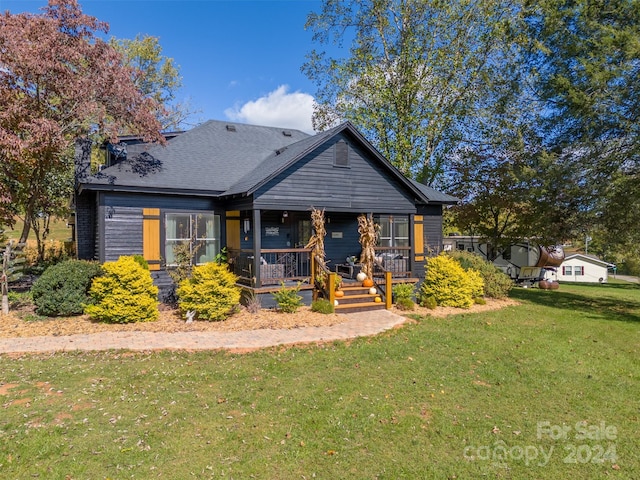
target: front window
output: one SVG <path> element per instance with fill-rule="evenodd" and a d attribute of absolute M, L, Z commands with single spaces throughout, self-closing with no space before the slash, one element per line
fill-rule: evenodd
<path fill-rule="evenodd" d="M 379 245 L 385 247 L 409 247 L 409 220 L 407 216 L 402 216 L 382 215 L 377 219 L 377 223 L 380 225 L 379 240 Z"/>
<path fill-rule="evenodd" d="M 572 266 L 564 266 L 563 269 L 563 275 L 568 276 L 572 275 Z"/>
<path fill-rule="evenodd" d="M 183 247 L 190 260 L 190 264 L 200 265 L 205 263 L 212 262 L 220 250 L 220 216 L 207 213 L 166 213 L 165 218 L 165 256 L 167 265 L 174 266 L 178 264 L 177 254 L 179 255 Z"/>
<path fill-rule="evenodd" d="M 577 276 L 583 276 L 584 274 L 584 267 L 582 266 L 575 266 L 574 269 L 574 275 Z"/>

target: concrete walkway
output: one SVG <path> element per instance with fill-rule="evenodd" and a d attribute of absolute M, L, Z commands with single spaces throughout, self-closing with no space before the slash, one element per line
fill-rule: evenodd
<path fill-rule="evenodd" d="M 139 351 L 162 350 L 251 350 L 275 346 L 345 340 L 363 336 L 371 336 L 393 328 L 405 322 L 406 318 L 385 310 L 348 314 L 348 320 L 340 324 L 327 327 L 309 327 L 289 329 L 267 329 L 233 332 L 190 332 L 168 333 L 140 332 L 121 332 L 40 337 L 0 338 L 0 354 L 14 353 L 44 353 L 74 351 L 87 351 L 124 350 Z"/>
<path fill-rule="evenodd" d="M 638 277 L 622 275 L 611 275 L 610 278 L 612 278 L 626 281 L 632 283 L 640 283 L 640 278 Z"/>

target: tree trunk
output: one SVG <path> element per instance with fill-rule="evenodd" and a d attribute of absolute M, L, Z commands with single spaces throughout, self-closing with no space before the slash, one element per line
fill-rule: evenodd
<path fill-rule="evenodd" d="M 24 222 L 20 238 L 18 243 L 22 244 L 26 242 L 28 238 L 31 228 L 31 219 L 30 215 L 26 214 L 24 220 Z"/>

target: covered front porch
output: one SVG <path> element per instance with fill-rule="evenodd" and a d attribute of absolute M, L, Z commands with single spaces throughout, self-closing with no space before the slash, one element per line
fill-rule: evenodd
<path fill-rule="evenodd" d="M 312 234 L 311 211 L 261 210 L 227 212 L 226 222 L 227 232 L 227 254 L 230 267 L 245 290 L 255 294 L 268 294 L 280 288 L 282 284 L 293 287 L 299 286 L 305 301 L 320 295 L 328 298 L 332 297 L 332 292 L 318 284 L 318 264 L 311 249 L 306 247 Z M 401 241 L 404 245 L 375 247 L 375 257 L 373 279 L 382 296 L 391 300 L 391 288 L 394 283 L 418 282 L 418 277 L 414 274 L 416 265 L 423 257 L 416 262 L 415 250 L 412 244 L 413 216 L 406 215 L 396 230 L 396 238 L 389 233 L 389 228 L 381 230 L 381 237 L 388 243 Z M 359 262 L 361 251 L 358 229 L 357 214 L 345 212 L 326 212 L 325 260 L 326 274 L 338 274 L 345 283 L 354 281 L 361 268 Z"/>

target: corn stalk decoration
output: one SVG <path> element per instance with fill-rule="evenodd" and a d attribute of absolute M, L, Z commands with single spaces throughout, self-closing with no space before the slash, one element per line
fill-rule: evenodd
<path fill-rule="evenodd" d="M 324 209 L 321 210 L 312 207 L 311 218 L 313 232 L 305 248 L 310 248 L 316 261 L 316 271 L 312 272 L 314 279 L 325 272 L 327 268 L 325 260 L 326 256 L 324 244 L 324 238 L 326 235 L 325 220 Z"/>
<path fill-rule="evenodd" d="M 373 218 L 362 213 L 358 218 L 358 231 L 360 235 L 359 241 L 362 247 L 360 262 L 362 265 L 362 270 L 369 278 L 373 278 L 373 266 L 375 258 L 375 247 L 377 243 L 379 226 L 373 222 Z"/>

